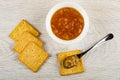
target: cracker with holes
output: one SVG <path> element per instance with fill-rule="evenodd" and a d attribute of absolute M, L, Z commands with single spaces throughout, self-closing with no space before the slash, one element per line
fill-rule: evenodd
<path fill-rule="evenodd" d="M 20 53 L 21 53 L 28 43 L 31 41 L 35 42 L 38 46 L 42 47 L 43 43 L 40 39 L 36 38 L 35 36 L 28 32 L 24 32 L 21 36 L 20 38 L 16 43 L 13 49 L 17 52 Z"/>
<path fill-rule="evenodd" d="M 73 50 L 75 51 L 63 52 L 59 53 L 58 56 L 58 61 L 60 70 L 60 74 L 64 76 L 64 75 L 68 75 L 77 73 L 84 72 L 84 65 L 82 59 L 80 59 L 78 64 L 75 66 L 69 69 L 67 69 L 63 67 L 63 63 L 62 63 L 65 58 L 72 55 L 77 54 L 81 52 L 80 50 Z"/>
<path fill-rule="evenodd" d="M 18 59 L 30 69 L 34 72 L 38 71 L 39 69 L 46 60 L 48 57 L 48 53 L 47 53 L 41 48 L 36 44 L 34 42 L 30 42 L 24 50 L 23 50 L 22 54 L 19 55 Z"/>
<path fill-rule="evenodd" d="M 11 36 L 9 37 L 16 41 L 18 41 L 22 34 L 22 33 L 26 31 L 29 32 L 35 36 L 39 36 L 39 32 L 32 26 L 26 21 L 24 20 L 22 20 L 10 34 L 9 36 Z"/>

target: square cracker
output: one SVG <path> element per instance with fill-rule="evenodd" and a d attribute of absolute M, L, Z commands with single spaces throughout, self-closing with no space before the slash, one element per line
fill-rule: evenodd
<path fill-rule="evenodd" d="M 18 41 L 22 34 L 22 33 L 26 31 L 29 32 L 35 36 L 38 36 L 39 34 L 39 32 L 25 20 L 22 20 L 10 34 L 9 37 L 16 41 Z"/>
<path fill-rule="evenodd" d="M 24 32 L 21 36 L 20 38 L 16 43 L 13 49 L 17 52 L 20 53 L 21 53 L 28 43 L 31 41 L 35 42 L 38 46 L 42 47 L 43 43 L 42 41 L 34 36 L 30 33 L 28 32 Z"/>
<path fill-rule="evenodd" d="M 24 50 L 23 49 L 22 55 L 21 53 L 18 57 L 18 59 L 30 69 L 35 72 L 37 72 L 42 65 L 46 60 L 48 58 L 48 54 L 41 48 L 36 44 L 34 42 L 30 42 Z"/>
<path fill-rule="evenodd" d="M 62 64 L 63 60 L 68 56 L 69 56 L 80 53 L 82 51 L 78 50 L 73 50 L 75 51 L 63 52 L 59 53 L 58 56 L 58 62 L 60 70 L 60 74 L 64 76 L 65 75 L 76 74 L 74 73 L 84 72 L 84 65 L 82 59 L 80 59 L 78 65 L 69 69 L 64 68 Z"/>

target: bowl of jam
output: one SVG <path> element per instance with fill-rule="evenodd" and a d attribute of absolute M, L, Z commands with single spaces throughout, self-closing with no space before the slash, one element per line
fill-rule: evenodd
<path fill-rule="evenodd" d="M 61 3 L 54 6 L 49 12 L 46 18 L 46 28 L 49 35 L 52 39 L 59 43 L 67 44 L 71 44 L 79 41 L 85 36 L 88 30 L 89 26 L 89 20 L 87 15 L 84 9 L 80 6 L 78 5 L 80 4 L 69 2 L 63 2 L 65 3 Z"/>

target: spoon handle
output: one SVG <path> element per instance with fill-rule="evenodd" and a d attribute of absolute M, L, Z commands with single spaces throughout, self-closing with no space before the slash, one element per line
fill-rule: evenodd
<path fill-rule="evenodd" d="M 108 34 L 97 42 L 91 47 L 85 51 L 80 54 L 78 54 L 76 55 L 80 58 L 85 54 L 92 49 L 93 49 L 99 46 L 107 41 L 112 39 L 114 36 L 112 33 L 110 33 Z"/>

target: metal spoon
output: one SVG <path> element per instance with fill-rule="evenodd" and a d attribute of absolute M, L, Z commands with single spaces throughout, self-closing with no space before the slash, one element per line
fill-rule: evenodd
<path fill-rule="evenodd" d="M 108 34 L 97 42 L 91 47 L 85 51 L 81 53 L 74 55 L 66 57 L 63 61 L 63 67 L 67 69 L 71 68 L 75 66 L 76 66 L 79 61 L 79 59 L 89 51 L 92 49 L 97 47 L 107 41 L 112 39 L 114 36 L 112 33 L 110 33 Z"/>

